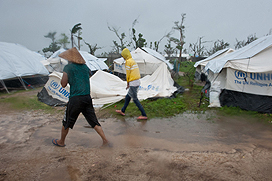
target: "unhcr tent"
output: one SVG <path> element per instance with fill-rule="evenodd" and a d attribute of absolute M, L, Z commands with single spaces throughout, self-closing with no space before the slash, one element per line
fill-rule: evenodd
<path fill-rule="evenodd" d="M 68 61 L 59 57 L 58 55 L 67 50 L 64 49 L 62 48 L 57 51 L 51 56 L 46 60 L 41 61 L 46 68 L 51 73 L 55 71 L 60 72 L 62 72 L 65 65 L 68 64 Z M 94 72 L 98 70 L 108 70 L 108 67 L 104 61 L 106 60 L 104 59 L 100 59 L 96 57 L 85 51 L 79 51 L 82 56 L 86 62 L 86 64 L 92 72 Z"/>
<path fill-rule="evenodd" d="M 118 77 L 114 75 L 104 71 L 99 70 L 90 78 L 91 92 L 91 96 L 93 99 L 93 104 L 97 105 L 101 105 L 106 104 L 117 102 L 125 98 L 128 90 L 126 90 L 127 83 Z M 138 96 L 139 100 L 142 100 L 153 97 L 169 97 L 178 89 L 174 86 L 174 82 L 167 68 L 166 64 L 161 64 L 159 68 L 151 75 L 148 75 L 140 79 L 141 83 L 139 90 Z M 38 95 L 39 100 L 47 104 L 52 105 L 59 105 L 68 101 L 69 95 L 69 86 L 62 88 L 60 84 L 62 73 L 53 72 L 50 77 L 43 89 Z"/>
<path fill-rule="evenodd" d="M 221 76 L 221 72 L 226 71 L 225 80 L 225 86 L 221 88 L 224 89 L 220 95 L 220 102 L 221 106 L 237 106 L 243 109 L 255 111 L 268 113 L 272 113 L 272 34 L 258 39 L 244 47 L 221 58 L 209 61 L 205 68 L 207 70 L 217 73 Z"/>
<path fill-rule="evenodd" d="M 4 80 L 19 79 L 22 85 L 26 88 L 24 83 L 23 78 L 30 77 L 37 75 L 47 76 L 46 75 L 50 74 L 40 61 L 46 59 L 41 55 L 33 51 L 32 51 L 21 45 L 13 43 L 0 42 L 0 79 L 1 83 L 8 93 L 8 89 L 5 85 Z"/>
<path fill-rule="evenodd" d="M 138 65 L 139 66 L 140 74 L 143 75 L 150 75 L 156 71 L 156 70 L 160 65 L 165 63 L 164 61 L 150 54 L 139 48 L 135 49 L 137 50 L 131 51 L 131 53 L 132 57 Z M 122 57 L 117 59 L 116 59 L 113 61 L 114 65 L 114 71 L 119 73 L 126 74 L 125 65 L 125 61 Z M 166 64 L 170 64 L 169 62 Z M 151 50 L 150 48 L 149 51 Z"/>
<path fill-rule="evenodd" d="M 234 50 L 230 48 L 226 48 L 222 50 L 220 50 L 218 51 L 213 54 L 205 59 L 199 61 L 194 64 L 194 66 L 196 69 L 196 71 L 195 76 L 196 80 L 200 80 L 200 77 L 201 73 L 206 73 L 204 74 L 208 75 L 208 78 L 211 82 L 214 78 L 214 75 L 211 71 L 210 75 L 208 71 L 206 72 L 204 71 L 204 67 L 206 66 L 208 62 L 214 59 L 218 59 L 225 56 L 230 53 L 234 51 Z"/>

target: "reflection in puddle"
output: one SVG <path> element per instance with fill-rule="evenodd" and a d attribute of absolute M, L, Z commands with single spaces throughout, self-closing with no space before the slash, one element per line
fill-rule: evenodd
<path fill-rule="evenodd" d="M 201 147 L 205 147 L 213 145 L 231 145 L 247 143 L 269 145 L 272 147 L 269 140 L 269 144 L 259 141 L 264 139 L 271 140 L 272 138 L 271 126 L 268 126 L 255 121 L 248 121 L 248 118 L 222 117 L 218 116 L 212 112 L 206 112 L 201 114 L 187 113 L 170 118 L 143 120 L 145 121 L 137 121 L 136 118 L 127 117 L 99 119 L 103 129 L 108 139 L 112 142 L 114 146 L 121 147 L 125 146 L 136 147 L 144 147 L 166 149 L 172 149 L 174 148 L 178 150 L 183 149 L 184 145 L 189 148 L 187 144 Z M 95 130 L 90 127 L 83 116 L 81 114 L 73 130 L 70 131 L 67 137 L 67 144 L 74 144 L 86 147 L 98 147 L 101 145 L 101 141 Z M 47 130 L 43 131 L 44 127 L 34 136 L 39 136 L 41 137 L 48 136 L 48 129 L 55 130 L 52 134 L 58 136 L 60 135 L 59 129 L 46 128 Z M 49 125 L 46 127 L 52 127 L 57 125 Z"/>

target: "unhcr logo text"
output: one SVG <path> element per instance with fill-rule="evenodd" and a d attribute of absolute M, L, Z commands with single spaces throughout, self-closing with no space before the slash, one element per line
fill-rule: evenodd
<path fill-rule="evenodd" d="M 50 86 L 55 89 L 58 89 L 60 85 L 55 81 L 53 79 L 50 83 Z"/>
<path fill-rule="evenodd" d="M 245 72 L 239 71 L 235 71 L 235 77 L 238 79 L 246 79 L 247 77 L 247 73 Z"/>

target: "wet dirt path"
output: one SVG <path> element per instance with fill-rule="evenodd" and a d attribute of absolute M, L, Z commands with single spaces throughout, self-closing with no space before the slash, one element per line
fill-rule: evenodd
<path fill-rule="evenodd" d="M 259 180 L 272 180 L 272 126 L 258 122 L 253 119 L 237 117 L 220 117 L 212 113 L 199 115 L 191 114 L 185 114 L 169 119 L 153 119 L 146 121 L 136 121 L 136 119 L 118 116 L 117 118 L 111 117 L 104 119 L 99 119 L 107 137 L 113 144 L 113 148 L 100 148 L 101 140 L 94 130 L 89 127 L 81 114 L 73 130 L 69 131 L 65 148 L 53 146 L 51 140 L 60 136 L 61 120 L 61 115 L 46 115 L 38 111 L 21 112 L 11 112 L 0 115 L 0 155 L 0 180 L 157 180 Z"/>

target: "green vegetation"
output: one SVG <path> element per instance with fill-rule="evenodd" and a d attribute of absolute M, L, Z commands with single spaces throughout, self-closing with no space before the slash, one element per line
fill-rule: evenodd
<path fill-rule="evenodd" d="M 209 101 L 205 96 L 202 100 L 200 106 L 199 105 L 201 94 L 202 84 L 195 82 L 191 85 L 188 83 L 188 79 L 184 76 L 180 76 L 174 80 L 180 85 L 187 89 L 183 94 L 179 94 L 174 98 L 169 98 L 151 99 L 145 100 L 141 102 L 149 118 L 161 118 L 172 117 L 176 115 L 181 114 L 185 112 L 189 112 L 199 114 L 197 117 L 202 116 L 207 111 L 211 111 L 216 112 L 216 115 L 221 116 L 240 116 L 246 118 L 256 118 L 262 122 L 272 124 L 272 114 L 264 114 L 252 111 L 246 111 L 236 107 L 209 108 Z M 21 90 L 10 94 L 4 93 L 0 93 L 0 104 L 5 106 L 5 108 L 8 108 L 20 110 L 42 110 L 46 113 L 50 113 L 54 114 L 64 110 L 59 110 L 49 106 L 39 101 L 35 93 L 28 93 L 35 90 Z M 124 104 L 124 100 L 118 102 L 111 105 L 105 105 L 105 108 L 99 111 L 101 115 L 112 116 L 120 116 L 114 112 L 117 109 L 121 109 Z M 130 103 L 126 111 L 126 116 L 132 117 L 136 117 L 140 115 L 140 112 L 134 103 Z M 186 63 L 187 66 L 182 66 L 182 70 L 187 71 L 191 71 L 193 63 L 189 62 L 191 63 Z M 208 114 L 207 120 L 211 121 L 217 116 Z"/>
<path fill-rule="evenodd" d="M 155 100 L 145 100 L 141 102 L 147 113 L 149 118 L 160 117 L 170 117 L 183 112 L 186 111 L 186 105 L 183 100 L 183 97 L 178 97 L 172 99 L 168 98 L 164 98 Z M 140 113 L 138 109 L 134 103 L 130 103 L 126 111 L 126 115 L 133 117 L 135 116 L 139 116 Z M 107 108 L 113 112 L 114 112 L 115 109 L 121 109 L 124 104 L 124 100 L 122 100 L 114 105 L 114 106 Z"/>
<path fill-rule="evenodd" d="M 243 110 L 238 107 L 231 107 L 223 106 L 225 107 L 218 108 L 218 114 L 224 116 L 240 116 L 246 118 L 256 118 L 262 122 L 267 123 L 272 123 L 272 114 L 259 113 L 255 111 L 249 111 Z"/>
<path fill-rule="evenodd" d="M 6 94 L 6 97 L 0 99 L 0 104 L 4 104 L 6 108 L 8 108 L 18 110 L 42 110 L 46 113 L 56 113 L 57 111 L 57 110 L 39 101 L 36 95 L 26 96 L 22 95 L 18 96 L 15 95 L 29 91 L 35 91 L 33 90 L 21 90 L 10 94 Z M 4 95 L 2 92 L 1 96 Z"/>
<path fill-rule="evenodd" d="M 180 71 L 185 72 L 185 76 L 180 76 L 174 80 L 186 89 L 189 89 L 181 95 L 177 95 L 177 97 L 172 99 L 168 98 L 164 98 L 155 100 L 145 100 L 141 102 L 147 113 L 149 118 L 162 117 L 170 117 L 187 112 L 192 112 L 198 114 L 204 113 L 208 110 L 216 111 L 217 115 L 228 116 L 239 116 L 252 118 L 256 118 L 261 121 L 267 123 L 272 123 L 272 114 L 264 114 L 253 111 L 249 111 L 243 110 L 237 107 L 230 107 L 212 108 L 208 108 L 209 102 L 208 98 L 204 97 L 201 102 L 200 107 L 199 105 L 201 94 L 201 90 L 204 86 L 199 83 L 194 82 L 193 76 L 195 71 L 194 64 L 193 62 L 182 62 L 180 67 Z M 134 117 L 139 116 L 140 112 L 134 103 L 130 103 L 126 111 L 126 116 Z M 125 101 L 123 100 L 108 107 L 104 110 L 116 115 L 115 112 L 116 109 L 121 109 Z M 210 115 L 208 119 L 212 119 L 216 117 Z M 188 76 L 186 76 L 187 72 Z"/>
<path fill-rule="evenodd" d="M 199 103 L 201 95 L 200 93 L 202 88 L 202 86 L 194 84 L 193 86 L 189 85 L 187 76 L 179 76 L 175 81 L 180 85 L 189 90 L 184 92 L 183 94 L 179 94 L 176 98 L 164 98 L 153 100 L 154 99 L 145 100 L 141 102 L 149 118 L 162 117 L 170 117 L 190 111 L 194 112 L 203 113 L 208 109 L 209 102 L 207 98 L 203 97 L 201 106 L 199 108 Z M 139 116 L 140 112 L 134 103 L 130 103 L 126 111 L 126 115 L 133 117 Z M 124 100 L 107 107 L 106 110 L 112 113 L 114 113 L 116 109 L 121 109 L 124 104 Z M 182 69 L 188 72 L 195 71 L 194 67 L 192 62 L 184 63 L 181 65 Z M 193 80 L 193 78 L 190 79 Z"/>

